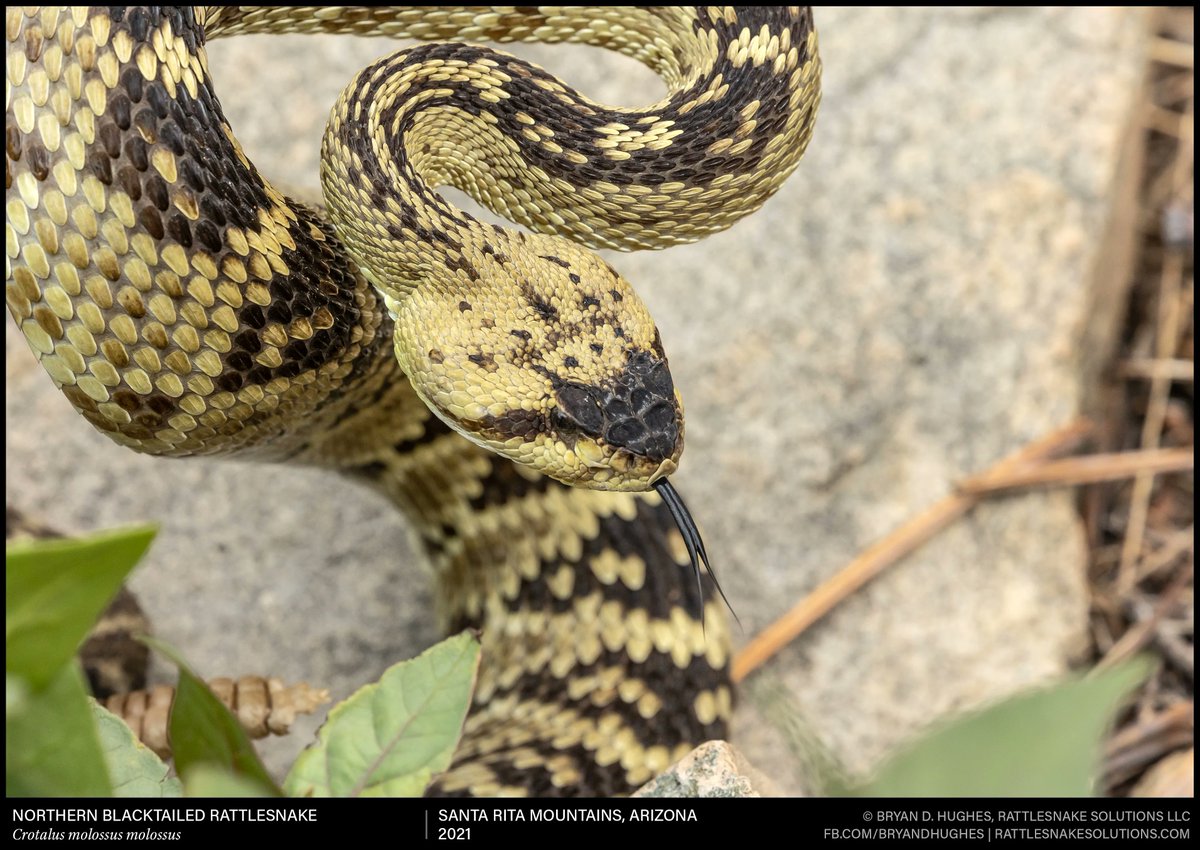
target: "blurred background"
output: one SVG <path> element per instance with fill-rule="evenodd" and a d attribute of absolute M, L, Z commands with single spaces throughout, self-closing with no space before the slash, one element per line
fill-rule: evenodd
<path fill-rule="evenodd" d="M 1192 11 L 1153 9 L 817 9 L 825 92 L 814 139 L 798 171 L 758 214 L 692 247 L 607 257 L 641 292 L 657 321 L 688 411 L 688 442 L 676 483 L 696 517 L 748 641 L 865 549 L 1022 445 L 1089 415 L 1089 451 L 1192 446 Z M 852 771 L 867 771 L 900 742 L 940 718 L 1092 664 L 1148 649 L 1158 664 L 1110 744 L 1106 785 L 1122 793 L 1167 755 L 1192 773 L 1192 474 L 1133 477 L 1080 489 L 1050 486 L 987 499 L 771 656 L 743 685 L 733 740 L 785 792 L 806 790 L 814 740 Z M 436 640 L 429 584 L 402 517 L 367 491 L 318 472 L 217 461 L 167 461 L 135 456 L 97 434 L 69 408 L 10 321 L 6 326 L 7 502 L 67 532 L 154 520 L 162 531 L 133 583 L 156 628 L 206 675 L 268 674 L 331 688 L 338 699 Z M 320 137 L 330 106 L 358 69 L 397 46 L 386 39 L 254 36 L 211 43 L 208 55 L 216 89 L 246 152 L 267 175 L 293 187 L 316 187 Z M 629 107 L 659 99 L 663 83 L 630 59 L 589 48 L 510 45 L 595 99 Z M 284 767 L 311 738 L 317 717 L 264 747 L 272 764 Z"/>

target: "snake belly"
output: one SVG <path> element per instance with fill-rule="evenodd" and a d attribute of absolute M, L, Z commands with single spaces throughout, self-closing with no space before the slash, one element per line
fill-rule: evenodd
<path fill-rule="evenodd" d="M 729 630 L 710 582 L 693 584 L 688 553 L 669 511 L 656 494 L 570 488 L 471 444 L 428 411 L 391 355 L 392 319 L 322 209 L 287 198 L 258 173 L 239 146 L 215 96 L 203 46 L 208 38 L 245 32 L 336 32 L 430 39 L 588 42 L 629 54 L 661 73 L 671 93 L 646 110 L 605 110 L 534 67 L 501 53 L 469 49 L 499 71 L 473 90 L 461 89 L 450 123 L 475 121 L 485 153 L 442 168 L 430 179 L 455 184 L 519 223 L 589 243 L 631 249 L 692 241 L 756 209 L 791 172 L 810 137 L 820 90 L 815 35 L 807 9 L 425 9 L 294 7 L 9 7 L 6 13 L 6 297 L 10 313 L 55 384 L 90 423 L 122 446 L 163 456 L 219 455 L 324 466 L 382 491 L 410 519 L 432 562 L 439 621 L 446 630 L 480 629 L 485 656 L 460 750 L 432 794 L 627 794 L 704 740 L 725 737 L 732 706 Z M 418 59 L 444 65 L 461 45 L 430 45 Z M 558 115 L 552 141 L 541 115 Z M 437 133 L 436 114 L 430 111 L 423 132 Z"/>

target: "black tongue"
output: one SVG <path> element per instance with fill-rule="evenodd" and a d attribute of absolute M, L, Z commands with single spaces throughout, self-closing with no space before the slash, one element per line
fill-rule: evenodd
<path fill-rule="evenodd" d="M 730 604 L 710 564 L 701 536 L 689 510 L 669 480 L 664 478 L 653 484 L 671 513 L 681 534 L 690 557 L 692 568 L 695 574 L 701 605 L 700 616 L 703 627 L 704 617 L 700 565 L 702 561 L 722 599 L 741 628 L 740 620 Z"/>

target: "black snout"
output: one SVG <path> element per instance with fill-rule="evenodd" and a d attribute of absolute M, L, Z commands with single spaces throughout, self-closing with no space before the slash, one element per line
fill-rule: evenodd
<path fill-rule="evenodd" d="M 610 387 L 598 388 L 567 382 L 557 389 L 558 408 L 561 415 L 581 431 L 655 462 L 660 462 L 673 456 L 680 437 L 679 412 L 675 399 L 673 382 L 665 361 L 647 352 L 639 351 L 630 356 L 625 368 Z"/>

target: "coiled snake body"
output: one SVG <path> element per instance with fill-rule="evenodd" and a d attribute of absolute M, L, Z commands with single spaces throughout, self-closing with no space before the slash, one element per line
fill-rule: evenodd
<path fill-rule="evenodd" d="M 709 583 L 691 583 L 697 540 L 657 493 L 682 451 L 683 417 L 656 328 L 631 286 L 582 245 L 637 249 L 695 240 L 758 208 L 796 165 L 812 131 L 820 91 L 816 38 L 808 9 L 652 8 L 449 9 L 186 7 L 47 7 L 7 11 L 7 303 L 39 360 L 80 413 L 119 444 L 169 456 L 224 454 L 329 467 L 378 487 L 412 519 L 434 565 L 439 618 L 449 632 L 469 626 L 482 630 L 485 659 L 462 745 L 435 793 L 622 793 L 638 786 L 701 741 L 724 736 L 731 709 L 728 630 Z M 634 56 L 664 77 L 670 94 L 646 109 L 614 110 L 591 102 L 545 72 L 505 53 L 459 43 L 436 43 L 399 51 L 362 72 L 334 106 L 321 169 L 329 212 L 284 197 L 245 159 L 213 93 L 203 45 L 209 37 L 248 32 L 338 32 L 445 40 L 589 42 Z M 526 235 L 479 223 L 432 191 L 447 182 L 538 233 Z"/>

